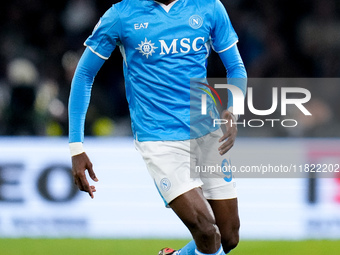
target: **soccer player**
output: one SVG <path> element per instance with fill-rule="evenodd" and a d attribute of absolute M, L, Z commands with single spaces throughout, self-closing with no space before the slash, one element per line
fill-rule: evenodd
<path fill-rule="evenodd" d="M 92 180 L 98 181 L 89 158 L 83 148 L 85 115 L 89 104 L 92 84 L 97 73 L 115 48 L 119 46 L 123 59 L 126 94 L 130 112 L 136 148 L 142 156 L 158 190 L 165 202 L 178 216 L 188 228 L 194 239 L 180 250 L 165 248 L 160 251 L 160 255 L 214 254 L 219 255 L 227 253 L 238 245 L 239 218 L 234 180 L 226 178 L 195 178 L 190 173 L 190 166 L 194 161 L 209 165 L 214 157 L 220 162 L 233 145 L 237 134 L 237 125 L 229 125 L 224 135 L 219 127 L 211 127 L 191 133 L 190 118 L 190 78 L 205 78 L 207 61 L 211 47 L 218 53 L 227 71 L 227 78 L 246 78 L 246 72 L 237 47 L 238 38 L 232 26 L 226 11 L 220 0 L 124 0 L 110 7 L 102 17 L 85 43 L 86 48 L 79 62 L 73 79 L 69 101 L 69 138 L 72 161 L 72 169 L 75 182 L 79 189 L 88 193 L 93 199 L 96 188 L 88 182 L 85 176 L 86 169 Z M 232 94 L 227 108 L 220 117 L 229 121 L 236 120 L 232 112 Z M 246 82 L 235 83 L 245 95 Z M 214 111 L 209 103 L 209 114 Z M 199 144 L 200 152 L 194 144 Z"/>

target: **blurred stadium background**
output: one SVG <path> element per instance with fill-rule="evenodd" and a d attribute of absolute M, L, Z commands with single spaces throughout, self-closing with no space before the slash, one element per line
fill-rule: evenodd
<path fill-rule="evenodd" d="M 82 45 L 101 15 L 116 1 L 90 0 L 14 0 L 1 2 L 0 15 L 0 237 L 1 254 L 90 254 L 130 254 L 132 247 L 141 248 L 141 254 L 156 254 L 157 249 L 172 243 L 179 248 L 191 237 L 171 211 L 164 208 L 140 157 L 134 149 L 122 74 L 122 59 L 117 49 L 96 77 L 86 124 L 86 147 L 98 172 L 99 180 L 96 197 L 93 201 L 75 189 L 71 180 L 67 140 L 67 104 L 72 76 L 84 47 Z M 276 164 L 340 163 L 340 83 L 340 2 L 336 0 L 223 0 L 240 40 L 238 45 L 250 78 L 307 78 L 314 85 L 309 87 L 313 99 L 308 106 L 313 116 L 307 119 L 294 115 L 301 125 L 294 132 L 290 129 L 264 127 L 256 130 L 247 127 L 239 129 L 239 138 L 234 150 L 235 161 L 250 165 L 260 158 L 267 158 Z M 242 222 L 241 235 L 242 241 L 235 254 L 337 254 L 340 246 L 340 176 L 328 179 L 291 178 L 271 179 L 239 179 L 240 214 Z M 258 108 L 267 109 L 271 104 L 271 96 L 264 86 L 254 84 L 254 95 Z M 214 52 L 209 61 L 208 77 L 225 77 L 225 70 Z M 327 78 L 327 85 L 316 81 Z M 62 238 L 90 238 L 68 240 Z M 177 241 L 163 239 L 182 239 Z"/>

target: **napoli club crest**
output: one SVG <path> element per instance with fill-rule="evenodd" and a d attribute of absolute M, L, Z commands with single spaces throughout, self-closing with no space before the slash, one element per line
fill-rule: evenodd
<path fill-rule="evenodd" d="M 162 180 L 161 178 L 160 185 L 161 189 L 166 192 L 167 191 L 171 188 L 171 183 L 169 179 L 167 178 L 163 178 Z"/>

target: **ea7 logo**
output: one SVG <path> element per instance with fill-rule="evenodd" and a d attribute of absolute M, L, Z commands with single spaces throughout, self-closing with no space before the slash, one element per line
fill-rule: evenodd
<path fill-rule="evenodd" d="M 134 24 L 134 28 L 135 30 L 144 29 L 148 28 L 149 23 L 147 22 L 145 23 L 138 23 Z"/>

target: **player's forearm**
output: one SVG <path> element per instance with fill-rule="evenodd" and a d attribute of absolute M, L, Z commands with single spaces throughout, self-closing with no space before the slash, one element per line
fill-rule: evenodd
<path fill-rule="evenodd" d="M 69 142 L 72 143 L 83 142 L 84 138 L 84 127 L 86 114 L 90 100 L 91 94 L 92 85 L 95 77 L 102 65 L 105 61 L 97 56 L 88 49 L 86 49 L 83 54 L 79 62 L 72 81 L 71 90 L 69 100 Z"/>
<path fill-rule="evenodd" d="M 75 74 L 72 83 L 71 91 L 69 99 L 69 143 L 78 142 L 83 142 L 84 134 L 84 126 L 86 113 L 89 105 L 92 82 L 89 77 L 81 77 L 78 70 Z"/>
<path fill-rule="evenodd" d="M 244 96 L 246 95 L 247 85 L 247 73 L 245 68 L 241 57 L 236 44 L 233 47 L 226 51 L 219 54 L 220 57 L 227 71 L 227 73 L 228 83 L 237 86 L 242 92 Z M 233 105 L 233 99 L 232 95 L 228 90 L 228 104 L 227 109 L 230 109 Z"/>

